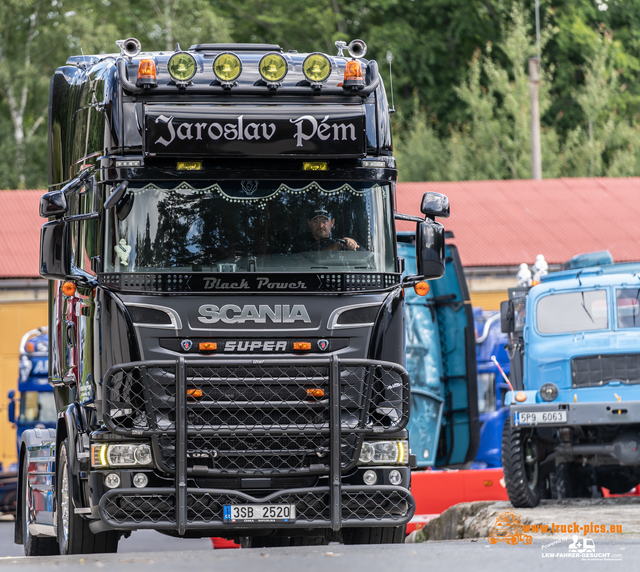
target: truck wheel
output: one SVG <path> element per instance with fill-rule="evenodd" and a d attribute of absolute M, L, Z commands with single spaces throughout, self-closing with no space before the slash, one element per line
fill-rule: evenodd
<path fill-rule="evenodd" d="M 73 477 L 69 460 L 69 449 L 68 438 L 61 443 L 58 457 L 57 484 L 57 522 L 58 542 L 61 554 L 116 553 L 119 539 L 119 532 L 112 531 L 95 534 L 90 530 L 89 522 L 75 513 L 72 495 Z"/>
<path fill-rule="evenodd" d="M 346 528 L 342 530 L 343 542 L 345 545 L 368 544 L 395 544 L 404 543 L 406 535 L 406 525 L 394 527 L 368 527 Z"/>
<path fill-rule="evenodd" d="M 32 535 L 29 531 L 28 524 L 30 521 L 30 508 L 31 504 L 28 483 L 27 471 L 28 467 L 27 452 L 25 451 L 23 456 L 22 465 L 22 481 L 19 485 L 19 494 L 21 495 L 20 510 L 20 517 L 16 519 L 15 527 L 21 526 L 22 536 L 22 542 L 26 556 L 42 556 L 59 554 L 59 550 L 57 538 L 49 536 L 37 537 Z M 15 537 L 16 541 L 18 536 L 16 529 Z"/>
<path fill-rule="evenodd" d="M 534 430 L 523 430 L 511 428 L 511 419 L 504 424 L 502 443 L 502 461 L 505 481 L 510 503 L 517 508 L 532 508 L 539 504 L 542 493 L 544 482 L 540 474 L 539 466 L 540 462 L 538 449 Z"/>

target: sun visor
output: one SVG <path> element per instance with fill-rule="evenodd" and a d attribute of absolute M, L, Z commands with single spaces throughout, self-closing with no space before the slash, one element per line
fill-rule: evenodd
<path fill-rule="evenodd" d="M 213 107 L 209 105 L 145 105 L 145 152 L 147 156 L 212 157 L 218 156 L 255 157 L 275 156 L 286 157 L 324 156 L 329 157 L 361 157 L 365 155 L 365 129 L 364 106 L 360 104 L 345 105 L 297 106 L 281 106 L 233 105 Z"/>

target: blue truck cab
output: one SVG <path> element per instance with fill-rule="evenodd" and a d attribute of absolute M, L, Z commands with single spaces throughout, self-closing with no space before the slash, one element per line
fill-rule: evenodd
<path fill-rule="evenodd" d="M 541 284 L 529 289 L 514 289 L 501 308 L 502 329 L 509 334 L 509 350 L 512 357 L 511 378 L 514 389 L 506 394 L 505 403 L 509 408 L 509 420 L 505 425 L 502 445 L 505 480 L 511 503 L 518 508 L 536 506 L 541 498 L 590 497 L 604 487 L 615 493 L 624 493 L 640 483 L 640 291 L 640 264 L 609 264 L 587 268 L 573 268 L 545 276 Z"/>
<path fill-rule="evenodd" d="M 9 421 L 15 424 L 17 432 L 17 444 L 18 450 L 22 434 L 25 430 L 35 428 L 43 429 L 56 427 L 57 415 L 52 386 L 48 382 L 48 338 L 47 327 L 32 330 L 26 333 L 21 340 L 18 384 L 19 400 L 16 399 L 15 390 L 9 390 Z"/>
<path fill-rule="evenodd" d="M 501 443 L 504 424 L 508 414 L 508 409 L 504 404 L 504 399 L 509 387 L 499 370 L 498 363 L 508 377 L 510 370 L 509 357 L 505 347 L 508 341 L 507 335 L 501 331 L 500 312 L 496 311 L 484 310 L 478 306 L 473 308 L 476 341 L 476 355 L 478 386 L 478 404 L 480 427 L 480 440 L 477 454 L 471 468 L 496 468 L 501 466 Z M 498 365 L 492 360 L 493 356 L 497 360 Z"/>
<path fill-rule="evenodd" d="M 446 271 L 441 279 L 429 281 L 430 291 L 424 296 L 419 296 L 413 289 L 405 288 L 405 309 L 406 367 L 411 381 L 411 415 L 408 426 L 411 451 L 416 457 L 417 468 L 468 468 L 474 460 L 478 450 L 480 430 L 478 411 L 478 392 L 475 354 L 476 350 L 472 307 L 462 265 L 457 248 L 451 241 L 453 234 L 448 231 L 445 236 Z M 416 269 L 415 232 L 398 232 L 398 254 L 404 259 L 405 273 L 412 274 Z"/>

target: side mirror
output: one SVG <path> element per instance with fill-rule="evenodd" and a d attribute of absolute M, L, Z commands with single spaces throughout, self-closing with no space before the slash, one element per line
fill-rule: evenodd
<path fill-rule="evenodd" d="M 63 280 L 71 273 L 70 255 L 68 225 L 62 219 L 44 224 L 41 230 L 40 251 L 40 275 L 45 278 Z"/>
<path fill-rule="evenodd" d="M 417 274 L 423 276 L 427 279 L 441 278 L 445 272 L 445 248 L 444 227 L 439 223 L 429 219 L 425 221 L 417 224 L 416 235 L 416 256 Z"/>
<path fill-rule="evenodd" d="M 14 398 L 15 396 L 15 392 L 13 389 L 9 391 L 8 396 L 9 400 L 8 407 L 8 419 L 10 423 L 15 423 L 15 402 Z"/>
<path fill-rule="evenodd" d="M 64 191 L 52 191 L 45 194 L 41 197 L 39 213 L 40 213 L 40 217 L 47 218 L 54 216 L 62 215 L 66 213 L 68 209 L 68 207 Z"/>
<path fill-rule="evenodd" d="M 502 333 L 510 333 L 514 331 L 514 321 L 513 306 L 510 300 L 506 300 L 501 302 L 500 306 L 501 328 Z"/>
<path fill-rule="evenodd" d="M 421 212 L 425 215 L 430 218 L 438 217 L 447 218 L 450 216 L 450 209 L 448 197 L 443 194 L 435 192 L 426 192 L 423 196 L 421 207 Z"/>

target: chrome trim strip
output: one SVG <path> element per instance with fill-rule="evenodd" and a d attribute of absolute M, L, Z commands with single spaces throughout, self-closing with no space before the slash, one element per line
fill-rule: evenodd
<path fill-rule="evenodd" d="M 174 309 L 167 307 L 150 304 L 137 303 L 124 304 L 127 309 L 131 307 L 138 307 L 154 309 L 165 313 L 169 315 L 171 319 L 171 324 L 153 324 L 134 322 L 134 325 L 141 327 L 146 327 L 160 329 L 169 329 L 182 330 L 182 324 L 180 316 Z"/>
<path fill-rule="evenodd" d="M 367 303 L 341 307 L 333 311 L 329 317 L 327 327 L 330 330 L 334 329 L 355 328 L 373 326 L 375 322 L 360 323 L 352 324 L 337 324 L 339 317 L 343 312 L 355 309 L 369 307 L 378 307 L 378 309 L 382 306 L 382 302 L 377 302 L 373 303 Z"/>

